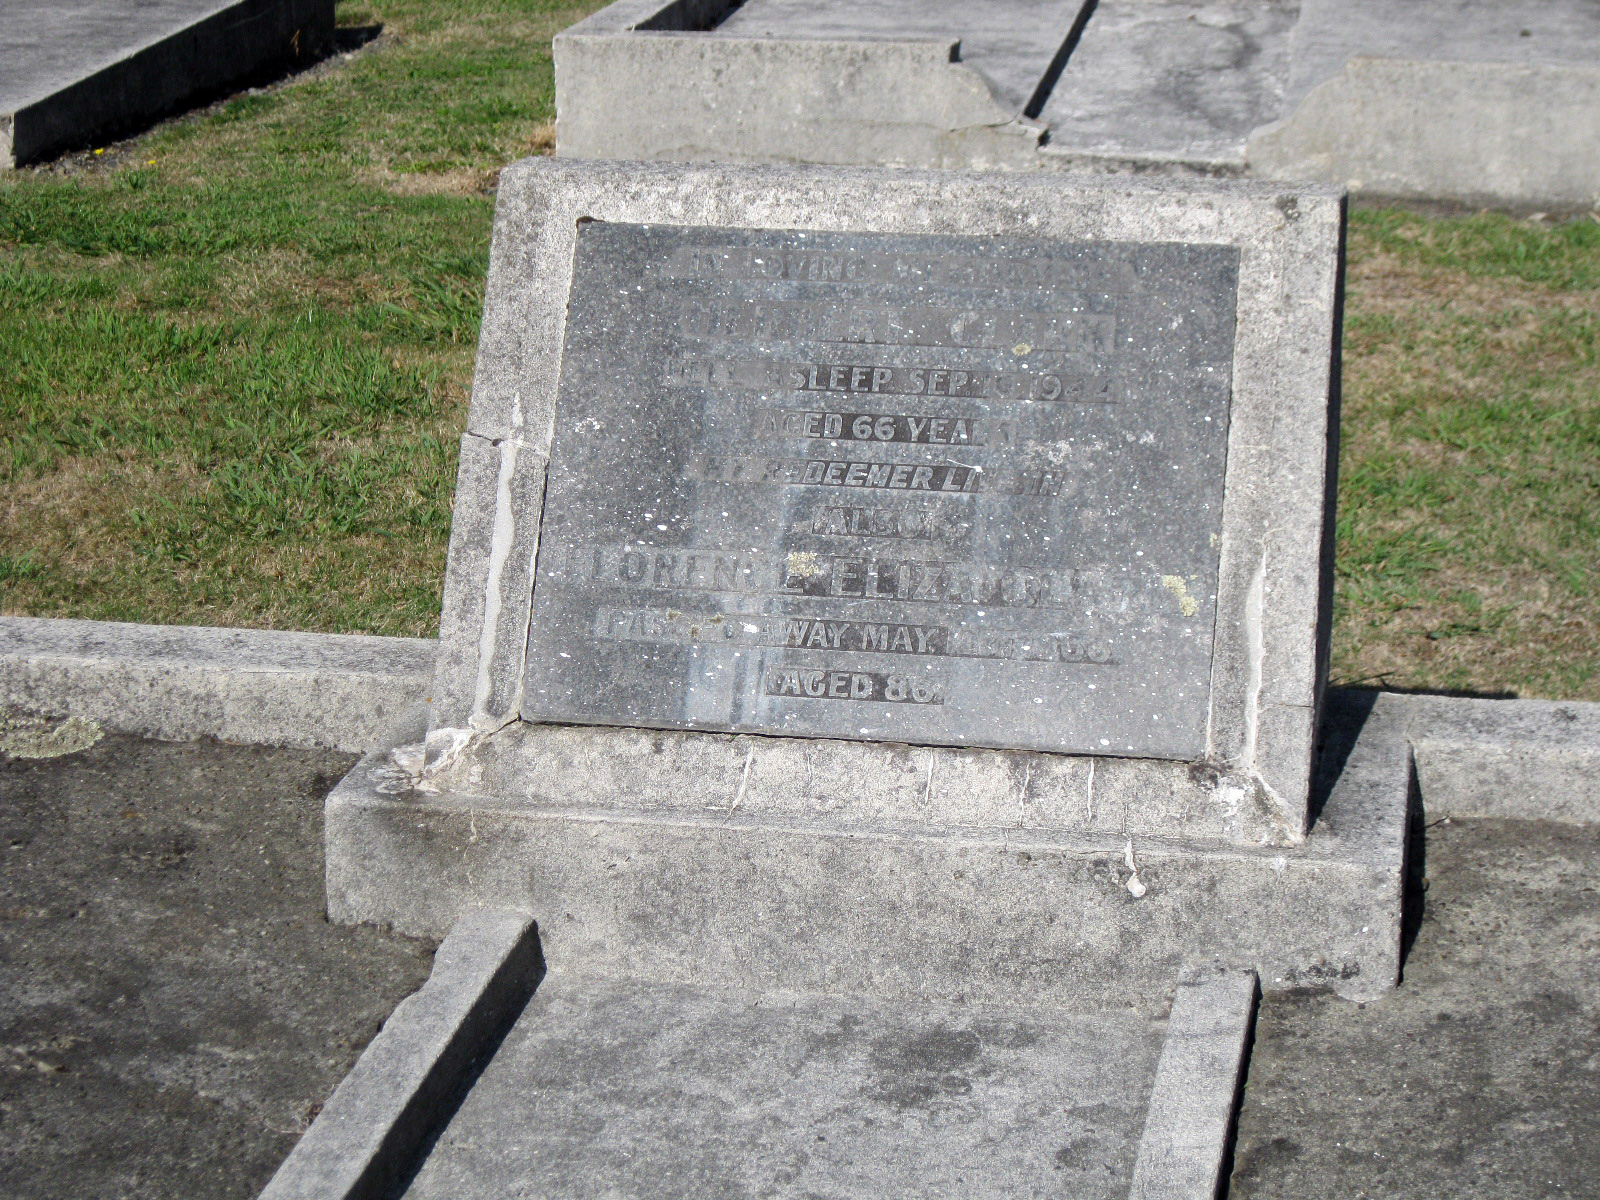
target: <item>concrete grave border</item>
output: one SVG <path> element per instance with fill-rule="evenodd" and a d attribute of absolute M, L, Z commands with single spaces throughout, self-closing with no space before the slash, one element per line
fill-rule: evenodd
<path fill-rule="evenodd" d="M 771 161 L 781 145 L 785 160 L 824 163 L 1027 169 L 1034 166 L 1044 127 L 997 99 L 983 75 L 961 60 L 959 40 L 941 38 L 848 40 L 704 36 L 729 7 L 725 0 L 620 0 L 555 36 L 552 47 L 555 68 L 558 154 L 583 159 L 668 158 L 676 160 Z M 726 103 L 726 90 L 738 95 L 738 103 Z"/>
<path fill-rule="evenodd" d="M 79 716 L 117 731 L 163 740 L 217 738 L 232 742 L 365 753 L 388 744 L 393 725 L 428 696 L 437 646 L 435 640 L 133 624 L 46 618 L 0 617 L 0 704 L 53 717 Z M 1338 707 L 1370 697 L 1374 707 L 1390 712 L 1414 748 L 1419 789 L 1428 819 L 1481 817 L 1600 824 L 1600 703 L 1377 693 L 1336 688 L 1329 692 Z"/>
<path fill-rule="evenodd" d="M 1218 613 L 1208 754 L 1202 769 L 1154 760 L 1095 758 L 1106 783 L 1154 797 L 1147 821 L 1173 831 L 1255 841 L 1297 842 L 1305 832 L 1311 762 L 1326 659 L 1341 242 L 1345 209 L 1338 189 L 1030 175 L 957 175 L 943 172 L 525 160 L 502 172 L 485 312 L 468 427 L 464 438 L 444 602 L 430 754 L 435 766 L 518 719 L 546 466 L 551 439 L 575 234 L 579 221 L 1107 241 L 1171 241 L 1234 246 L 1240 250 L 1237 330 L 1217 609 Z M 658 755 L 650 771 L 668 787 L 670 772 Z"/>
<path fill-rule="evenodd" d="M 22 83 L 0 79 L 0 168 L 14 167 L 160 117 L 192 99 L 281 64 L 314 61 L 334 45 L 334 0 L 215 0 L 211 3 L 124 5 L 144 11 L 125 19 L 128 41 L 107 45 L 106 30 L 94 27 L 96 14 L 74 5 L 79 39 L 88 41 L 76 65 L 63 66 L 52 78 L 27 77 Z M 19 12 L 9 19 L 8 37 L 26 36 L 14 27 L 26 20 Z"/>
<path fill-rule="evenodd" d="M 448 1120 L 461 1094 L 496 1048 L 544 977 L 544 966 L 535 925 L 529 918 L 513 913 L 479 910 L 461 916 L 436 951 L 432 972 L 422 988 L 400 1002 L 261 1193 L 261 1200 L 388 1200 L 417 1164 L 431 1137 Z"/>
<path fill-rule="evenodd" d="M 203 627 L 162 626 L 63 619 L 0 617 L 0 705 L 43 715 L 82 717 L 112 729 L 168 741 L 213 737 L 228 742 L 364 752 L 381 743 L 397 719 L 426 697 L 438 645 L 432 640 Z"/>

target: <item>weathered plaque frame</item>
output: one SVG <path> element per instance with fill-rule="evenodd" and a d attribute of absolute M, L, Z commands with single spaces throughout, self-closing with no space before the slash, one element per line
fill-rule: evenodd
<path fill-rule="evenodd" d="M 1342 198 L 1330 189 L 920 172 L 552 162 L 532 160 L 503 172 L 486 311 L 457 495 L 432 721 L 435 747 L 481 741 L 525 717 L 528 638 L 577 236 L 584 222 L 708 229 L 991 239 L 1020 244 L 1216 247 L 1237 255 L 1237 298 L 1208 706 L 1202 739 L 1165 759 L 1103 763 L 1105 779 L 1148 793 L 1151 810 L 1171 809 L 1179 833 L 1196 804 L 1184 791 L 1208 795 L 1224 815 L 1243 806 L 1292 837 L 1305 827 L 1310 765 L 1326 661 Z M 840 770 L 860 770 L 862 749 L 819 743 L 807 762 L 814 772 L 836 752 Z M 1252 837 L 1261 818 L 1216 827 Z M 959 764 L 968 750 L 934 751 Z M 694 787 L 689 777 L 662 786 Z"/>

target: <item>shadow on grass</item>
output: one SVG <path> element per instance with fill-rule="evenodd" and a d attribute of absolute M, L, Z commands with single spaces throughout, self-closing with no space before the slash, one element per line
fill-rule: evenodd
<path fill-rule="evenodd" d="M 382 24 L 375 23 L 370 25 L 341 27 L 336 28 L 334 32 L 334 53 L 340 54 L 351 53 L 374 41 L 381 35 L 383 28 Z"/>
<path fill-rule="evenodd" d="M 1330 687 L 1330 692 L 1336 691 L 1369 693 L 1375 696 L 1384 692 L 1402 695 L 1425 695 L 1458 698 L 1505 700 L 1521 698 L 1517 691 L 1506 689 L 1488 690 L 1412 687 L 1385 684 L 1381 682 L 1382 677 L 1373 677 L 1346 684 L 1341 684 Z"/>

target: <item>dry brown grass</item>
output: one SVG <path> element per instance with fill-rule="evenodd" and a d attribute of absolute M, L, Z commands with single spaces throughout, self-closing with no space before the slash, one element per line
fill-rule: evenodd
<path fill-rule="evenodd" d="M 1557 288 L 1507 275 L 1485 277 L 1363 242 L 1357 225 L 1349 276 L 1342 455 L 1340 578 L 1334 649 L 1334 680 L 1402 688 L 1600 699 L 1600 590 L 1592 519 L 1600 497 L 1594 430 L 1600 426 L 1600 366 L 1595 353 L 1600 324 L 1600 291 Z"/>

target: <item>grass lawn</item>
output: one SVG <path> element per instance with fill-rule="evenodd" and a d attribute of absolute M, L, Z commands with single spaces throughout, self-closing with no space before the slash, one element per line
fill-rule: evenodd
<path fill-rule="evenodd" d="M 458 434 L 464 421 L 491 218 L 494 170 L 549 145 L 554 101 L 548 39 L 600 0 L 373 0 L 339 6 L 341 26 L 383 26 L 368 47 L 256 94 L 242 95 L 97 154 L 82 154 L 0 180 L 0 610 L 13 614 L 421 635 L 435 631 Z M 1357 210 L 1350 239 L 1335 681 L 1600 700 L 1600 455 L 1600 223 Z"/>

